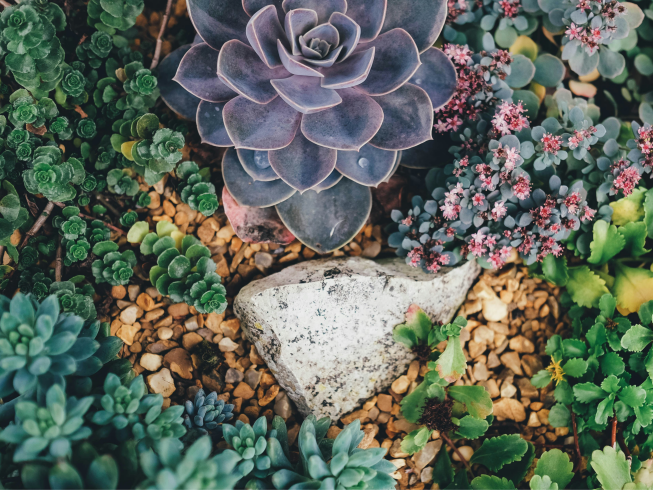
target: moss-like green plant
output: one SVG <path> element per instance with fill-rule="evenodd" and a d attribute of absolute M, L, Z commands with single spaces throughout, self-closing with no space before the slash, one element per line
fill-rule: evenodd
<path fill-rule="evenodd" d="M 114 34 L 116 30 L 123 31 L 128 29 L 134 25 L 139 14 L 143 11 L 144 5 L 144 0 L 90 0 L 88 4 L 88 24 L 99 30 Z"/>
<path fill-rule="evenodd" d="M 35 194 L 43 194 L 47 199 L 57 202 L 63 202 L 71 200 L 75 197 L 76 191 L 72 184 L 82 184 L 86 173 L 83 165 L 77 158 L 70 158 L 62 163 L 62 152 L 57 146 L 44 146 L 34 150 L 34 159 L 29 167 L 23 174 L 24 185 L 28 192 Z"/>
<path fill-rule="evenodd" d="M 49 293 L 58 297 L 63 312 L 75 314 L 85 320 L 95 320 L 97 313 L 93 299 L 95 292 L 91 285 L 86 285 L 78 289 L 72 281 L 60 281 L 58 282 L 52 282 L 49 287 Z"/>
<path fill-rule="evenodd" d="M 17 128 L 23 128 L 27 123 L 36 128 L 43 126 L 48 121 L 56 117 L 59 111 L 54 101 L 46 97 L 44 97 L 37 101 L 32 97 L 28 91 L 23 88 L 12 93 L 9 99 L 10 104 L 2 109 L 8 111 L 8 120 Z"/>
<path fill-rule="evenodd" d="M 130 169 L 111 169 L 107 175 L 107 184 L 108 188 L 112 193 L 120 195 L 135 196 L 139 191 L 139 187 L 138 182 L 131 177 L 132 173 Z"/>
<path fill-rule="evenodd" d="M 89 64 L 92 68 L 97 69 L 100 67 L 104 59 L 108 57 L 113 47 L 113 40 L 112 36 L 105 32 L 99 31 L 95 31 L 91 36 L 89 40 L 87 40 L 76 48 L 76 54 L 79 60 L 83 61 Z"/>
<path fill-rule="evenodd" d="M 187 161 L 180 164 L 176 170 L 176 174 L 181 181 L 178 186 L 178 191 L 180 195 L 182 202 L 187 203 L 191 209 L 201 212 L 204 216 L 211 216 L 219 208 L 219 203 L 214 184 L 209 182 L 209 169 L 207 168 L 200 170 L 196 163 L 191 161 Z"/>
<path fill-rule="evenodd" d="M 19 281 L 18 286 L 22 293 L 27 294 L 31 294 L 39 301 L 43 300 L 49 293 L 50 286 L 52 283 L 52 278 L 48 276 L 37 267 L 32 266 L 22 270 Z"/>
<path fill-rule="evenodd" d="M 107 283 L 113 286 L 124 285 L 128 284 L 133 274 L 133 268 L 137 262 L 135 254 L 132 250 L 127 250 L 122 253 L 118 252 L 118 246 L 115 242 L 107 241 L 102 241 L 93 246 L 93 253 L 100 258 L 95 260 L 92 265 L 92 271 L 97 283 Z"/>

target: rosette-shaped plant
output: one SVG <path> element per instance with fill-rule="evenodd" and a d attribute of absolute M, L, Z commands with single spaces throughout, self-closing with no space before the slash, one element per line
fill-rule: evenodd
<path fill-rule="evenodd" d="M 138 221 L 138 214 L 134 211 L 129 211 L 122 214 L 119 220 L 120 224 L 125 227 L 130 227 Z"/>
<path fill-rule="evenodd" d="M 92 35 L 90 39 L 76 47 L 76 54 L 79 60 L 86 62 L 93 68 L 96 69 L 100 67 L 103 59 L 108 57 L 113 47 L 113 37 L 106 32 L 101 31 L 95 31 Z"/>
<path fill-rule="evenodd" d="M 72 184 L 82 184 L 86 174 L 83 164 L 78 159 L 70 157 L 66 162 L 61 162 L 62 152 L 57 146 L 44 146 L 37 148 L 34 152 L 34 159 L 29 167 L 23 174 L 24 187 L 32 194 L 42 194 L 51 201 L 60 202 L 69 201 L 75 197 L 76 191 Z"/>
<path fill-rule="evenodd" d="M 76 262 L 82 261 L 86 259 L 91 248 L 91 244 L 84 238 L 80 238 L 76 240 L 65 240 L 65 248 L 64 265 L 69 266 Z"/>
<path fill-rule="evenodd" d="M 58 110 L 55 104 L 51 99 L 44 97 L 36 102 L 26 89 L 21 89 L 12 93 L 10 99 L 11 106 L 8 119 L 12 124 L 18 128 L 23 128 L 25 124 L 29 124 L 36 128 L 43 126 L 44 123 L 58 115 Z"/>
<path fill-rule="evenodd" d="M 396 482 L 388 475 L 396 470 L 393 464 L 383 459 L 387 449 L 381 448 L 361 449 L 357 448 L 364 435 L 358 420 L 346 426 L 336 438 L 329 453 L 321 443 L 330 424 L 328 419 L 317 420 L 311 416 L 302 423 L 298 438 L 298 442 L 301 460 L 294 469 L 288 458 L 287 449 L 282 446 L 277 439 L 269 439 L 268 453 L 274 468 L 278 468 L 271 479 L 275 489 L 298 488 L 322 488 L 355 489 L 393 488 Z M 274 426 L 280 429 L 279 437 L 287 441 L 283 420 L 275 416 Z"/>
<path fill-rule="evenodd" d="M 88 24 L 100 31 L 105 31 L 115 35 L 115 30 L 124 31 L 135 25 L 136 19 L 143 10 L 144 4 L 144 0 L 90 0 L 88 3 Z"/>
<path fill-rule="evenodd" d="M 100 258 L 94 261 L 92 265 L 93 276 L 98 284 L 106 282 L 112 286 L 127 285 L 133 274 L 133 268 L 137 263 L 136 256 L 132 250 L 127 250 L 122 253 L 118 252 L 118 245 L 114 242 L 106 240 L 95 244 L 92 252 Z"/>
<path fill-rule="evenodd" d="M 202 388 L 196 394 L 193 401 L 187 400 L 185 403 L 184 423 L 188 429 L 195 429 L 206 433 L 217 428 L 220 423 L 229 421 L 233 416 L 233 412 L 234 405 L 230 404 L 225 404 L 224 400 L 218 400 L 216 391 L 212 392 L 207 396 Z"/>
<path fill-rule="evenodd" d="M 41 459 L 49 460 L 59 458 L 65 458 L 71 454 L 71 443 L 89 437 L 92 433 L 90 428 L 84 425 L 84 415 L 89 409 L 93 401 L 93 397 L 85 397 L 78 400 L 73 397 L 67 398 L 61 386 L 56 383 L 47 390 L 45 398 L 45 403 L 40 405 L 33 401 L 17 401 L 15 409 L 16 421 L 0 432 L 0 440 L 12 444 L 18 444 L 13 456 L 14 462 L 20 462 Z"/>
<path fill-rule="evenodd" d="M 212 446 L 211 437 L 205 436 L 199 439 L 184 452 L 182 458 L 183 444 L 175 439 L 164 439 L 156 443 L 153 448 L 140 454 L 140 465 L 147 479 L 136 486 L 140 489 L 159 490 L 189 489 L 208 490 L 216 489 L 225 490 L 233 489 L 240 477 L 236 467 L 241 458 L 235 451 L 227 450 L 217 456 L 210 458 Z"/>
<path fill-rule="evenodd" d="M 94 246 L 98 243 L 110 240 L 111 233 L 107 226 L 100 220 L 93 220 L 90 225 L 90 227 L 87 227 L 86 236 L 90 244 Z"/>
<path fill-rule="evenodd" d="M 94 290 L 92 286 L 87 285 L 78 289 L 72 281 L 58 281 L 50 284 L 49 293 L 58 297 L 63 312 L 75 314 L 85 320 L 95 320 L 97 313 L 93 300 Z"/>
<path fill-rule="evenodd" d="M 215 186 L 209 182 L 209 175 L 208 168 L 200 170 L 197 164 L 190 161 L 181 163 L 176 171 L 177 177 L 183 181 L 178 184 L 178 189 L 182 202 L 187 203 L 191 209 L 201 212 L 204 216 L 211 216 L 219 208 L 219 202 L 216 193 Z"/>
<path fill-rule="evenodd" d="M 276 438 L 276 430 L 267 431 L 267 420 L 263 415 L 252 425 L 246 424 L 239 420 L 236 421 L 235 426 L 227 424 L 222 424 L 223 434 L 225 439 L 241 457 L 242 461 L 237 466 L 242 478 L 249 479 L 264 479 L 272 473 L 272 461 L 266 450 L 268 446 L 269 440 Z"/>
<path fill-rule="evenodd" d="M 19 281 L 18 286 L 22 293 L 27 294 L 32 294 L 39 302 L 49 294 L 50 285 L 52 284 L 52 278 L 47 276 L 37 267 L 29 267 L 22 271 Z"/>
<path fill-rule="evenodd" d="M 119 195 L 135 196 L 139 190 L 138 182 L 131 177 L 132 173 L 132 169 L 112 169 L 107 174 L 106 180 L 109 191 Z"/>
<path fill-rule="evenodd" d="M 189 0 L 189 14 L 203 42 L 180 50 L 187 51 L 180 63 L 178 54 L 172 54 L 170 65 L 161 63 L 161 95 L 173 109 L 184 115 L 192 105 L 180 86 L 167 81 L 179 63 L 174 79 L 200 101 L 196 116 L 199 132 L 204 142 L 229 148 L 225 154 L 222 169 L 226 187 L 240 205 L 259 207 L 275 206 L 286 226 L 302 241 L 321 253 L 336 249 L 354 237 L 368 218 L 371 206 L 370 186 L 376 186 L 391 176 L 399 161 L 399 151 L 431 139 L 434 109 L 449 101 L 457 81 L 454 67 L 444 54 L 432 46 L 446 21 L 446 0 L 293 0 L 256 2 L 251 0 Z M 415 75 L 421 63 L 421 75 Z"/>
<path fill-rule="evenodd" d="M 46 387 L 54 383 L 63 384 L 65 376 L 80 372 L 80 364 L 94 355 L 100 346 L 93 335 L 82 334 L 84 323 L 83 319 L 74 315 L 60 315 L 59 299 L 53 295 L 46 298 L 40 305 L 28 296 L 18 293 L 10 300 L 4 296 L 0 296 L 0 397 L 5 397 L 15 392 L 22 394 L 37 386 Z"/>

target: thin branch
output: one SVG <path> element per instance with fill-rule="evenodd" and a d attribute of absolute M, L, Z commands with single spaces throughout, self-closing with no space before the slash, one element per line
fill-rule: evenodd
<path fill-rule="evenodd" d="M 445 432 L 441 432 L 441 436 L 445 441 L 453 450 L 458 456 L 474 479 L 474 474 L 470 464 L 451 440 Z"/>
<path fill-rule="evenodd" d="M 0 5 L 1 5 L 6 8 L 8 7 L 12 7 L 12 4 L 11 4 L 4 0 L 0 0 Z"/>
<path fill-rule="evenodd" d="M 611 424 L 611 447 L 615 448 L 617 433 L 617 419 L 616 415 L 612 417 Z"/>
<path fill-rule="evenodd" d="M 63 236 L 59 235 L 58 242 L 58 247 L 56 252 L 55 275 L 55 281 L 59 283 L 62 279 L 63 265 L 63 256 L 62 237 Z"/>
<path fill-rule="evenodd" d="M 107 201 L 104 197 L 97 193 L 93 194 L 95 195 L 96 199 L 100 202 L 112 213 L 117 217 L 120 217 L 120 212 Z"/>
<path fill-rule="evenodd" d="M 578 460 L 577 467 L 573 470 L 576 471 L 579 469 L 582 462 L 582 455 L 580 450 L 579 443 L 577 428 L 576 419 L 575 413 L 571 410 L 572 425 L 573 429 L 574 441 L 575 450 Z"/>
<path fill-rule="evenodd" d="M 172 0 L 168 0 L 165 14 L 162 20 L 162 22 L 156 43 L 155 50 L 150 68 L 151 71 L 158 65 L 161 52 L 162 45 L 163 39 L 162 39 L 165 32 L 170 15 L 172 6 Z"/>
<path fill-rule="evenodd" d="M 5 246 L 0 246 L 0 265 L 3 265 L 3 262 L 5 250 Z"/>
<path fill-rule="evenodd" d="M 626 456 L 628 458 L 632 457 L 629 449 L 626 443 L 622 432 L 617 433 L 617 440 L 622 450 Z"/>
<path fill-rule="evenodd" d="M 37 220 L 35 222 L 31 229 L 27 232 L 23 241 L 20 245 L 18 249 L 22 249 L 28 242 L 30 238 L 36 235 L 36 234 L 44 224 L 52 212 L 54 207 L 55 203 L 49 200 L 48 203 L 41 213 Z"/>
<path fill-rule="evenodd" d="M 111 224 L 104 221 L 103 222 L 105 226 L 106 226 L 113 231 L 114 231 L 122 235 L 126 235 L 127 233 L 121 229 Z M 85 219 L 92 220 L 96 220 L 98 219 L 80 212 L 79 216 Z M 54 203 L 58 206 L 62 208 L 66 207 L 64 204 L 60 203 Z"/>
<path fill-rule="evenodd" d="M 30 214 L 34 217 L 38 217 L 39 211 L 38 206 L 31 200 L 28 193 L 25 193 L 24 196 L 27 203 Z"/>

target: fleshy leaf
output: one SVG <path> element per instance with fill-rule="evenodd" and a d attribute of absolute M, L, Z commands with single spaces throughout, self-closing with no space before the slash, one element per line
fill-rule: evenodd
<path fill-rule="evenodd" d="M 459 337 L 454 337 L 450 336 L 445 350 L 437 360 L 436 368 L 440 377 L 452 384 L 462 377 L 466 369 L 466 361 Z"/>
<path fill-rule="evenodd" d="M 214 102 L 201 101 L 197 109 L 196 119 L 198 132 L 203 143 L 207 143 L 219 147 L 229 147 L 234 145 L 228 134 L 224 123 L 223 114 L 226 102 L 222 102 L 212 103 Z"/>
<path fill-rule="evenodd" d="M 321 79 L 316 77 L 308 76 L 292 75 L 291 77 L 271 80 L 271 85 L 279 95 L 289 106 L 303 114 L 311 114 L 320 112 L 338 105 L 343 101 L 336 90 L 323 88 L 321 85 Z"/>
<path fill-rule="evenodd" d="M 245 170 L 254 180 L 261 181 L 270 181 L 279 179 L 279 177 L 270 165 L 268 151 L 260 150 L 254 150 L 238 149 L 237 152 L 239 160 Z"/>
<path fill-rule="evenodd" d="M 337 170 L 352 180 L 366 186 L 376 187 L 388 177 L 394 166 L 397 156 L 397 152 L 382 150 L 366 144 L 358 151 L 338 151 L 338 155 L 336 163 Z"/>
<path fill-rule="evenodd" d="M 526 453 L 528 449 L 528 443 L 517 434 L 510 434 L 484 440 L 483 444 L 473 455 L 470 460 L 470 463 L 483 465 L 491 471 L 495 472 L 501 469 L 505 465 L 521 459 Z"/>
<path fill-rule="evenodd" d="M 205 43 L 201 43 L 193 46 L 186 53 L 182 59 L 176 74 L 173 79 L 192 94 L 201 99 L 211 102 L 225 102 L 239 95 L 222 82 L 217 75 L 218 52 Z"/>
<path fill-rule="evenodd" d="M 186 119 L 195 120 L 196 113 L 201 99 L 193 95 L 185 89 L 177 82 L 173 80 L 175 76 L 182 58 L 191 47 L 189 44 L 180 47 L 171 53 L 165 58 L 161 62 L 158 67 L 159 72 L 158 81 L 158 86 L 161 97 L 168 106 L 177 114 Z"/>
<path fill-rule="evenodd" d="M 600 265 L 604 264 L 622 250 L 625 245 L 624 237 L 618 233 L 616 226 L 610 224 L 604 220 L 598 220 L 594 223 L 593 230 L 593 240 L 590 245 L 591 253 L 588 262 L 596 265 Z"/>
<path fill-rule="evenodd" d="M 434 47 L 428 49 L 420 55 L 421 64 L 410 80 L 410 83 L 414 84 L 425 90 L 429 96 L 434 110 L 438 110 L 450 101 L 457 87 L 457 75 L 455 67 L 450 59 L 440 50 Z"/>
<path fill-rule="evenodd" d="M 348 7 L 346 15 L 355 21 L 361 27 L 360 43 L 366 43 L 376 38 L 380 32 L 385 18 L 387 4 L 387 0 L 347 0 Z"/>
<path fill-rule="evenodd" d="M 624 485 L 631 482 L 630 465 L 622 451 L 618 451 L 607 445 L 602 451 L 596 450 L 592 453 L 591 464 L 603 488 L 610 489 L 624 488 Z"/>
<path fill-rule="evenodd" d="M 386 14 L 381 32 L 385 33 L 395 28 L 403 28 L 412 36 L 420 52 L 424 52 L 432 46 L 442 30 L 447 16 L 447 2 L 442 0 L 394 0 L 388 2 Z"/>
<path fill-rule="evenodd" d="M 575 303 L 581 306 L 590 307 L 596 307 L 601 297 L 605 294 L 611 292 L 607 289 L 605 281 L 601 277 L 590 270 L 588 266 L 573 267 L 568 269 L 569 279 L 567 283 L 567 289 Z"/>
<path fill-rule="evenodd" d="M 619 311 L 625 315 L 632 313 L 636 313 L 643 304 L 653 299 L 653 272 L 647 269 L 635 268 L 627 267 L 620 263 L 615 264 L 616 273 L 613 288 L 613 293 L 617 300 Z"/>
<path fill-rule="evenodd" d="M 188 12 L 197 32 L 204 41 L 214 49 L 219 50 L 227 41 L 236 39 L 247 43 L 245 31 L 249 18 L 243 9 L 242 0 L 226 0 L 218 2 L 214 0 L 187 0 L 187 7 Z"/>
<path fill-rule="evenodd" d="M 543 453 L 538 462 L 535 469 L 534 474 L 542 477 L 549 476 L 553 482 L 557 483 L 560 489 L 564 489 L 571 481 L 574 475 L 573 470 L 573 463 L 569 460 L 569 456 L 558 449 L 552 449 Z"/>

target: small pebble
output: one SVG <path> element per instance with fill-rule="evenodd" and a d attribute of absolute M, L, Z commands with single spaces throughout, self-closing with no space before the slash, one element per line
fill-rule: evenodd
<path fill-rule="evenodd" d="M 173 335 L 173 330 L 167 327 L 163 327 L 158 330 L 158 336 L 160 340 L 166 340 L 170 339 Z"/>

